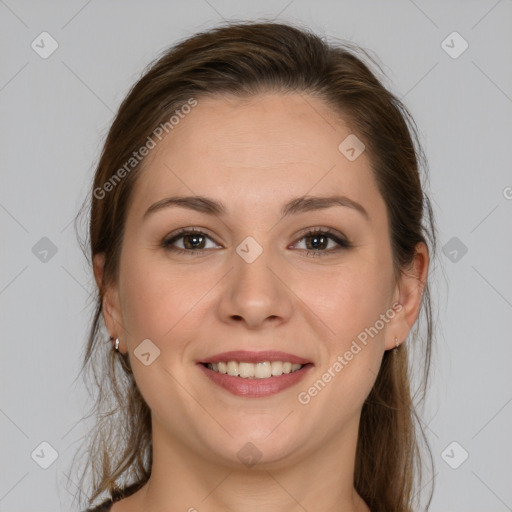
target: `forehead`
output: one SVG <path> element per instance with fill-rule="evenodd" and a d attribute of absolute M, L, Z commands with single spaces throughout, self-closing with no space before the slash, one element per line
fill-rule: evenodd
<path fill-rule="evenodd" d="M 229 204 L 237 203 L 237 211 L 256 205 L 276 203 L 280 206 L 289 197 L 309 194 L 316 195 L 342 193 L 357 201 L 370 200 L 377 192 L 368 156 L 364 152 L 352 162 L 340 151 L 339 146 L 351 133 L 349 126 L 323 101 L 304 94 L 268 94 L 246 98 L 222 96 L 199 98 L 197 104 L 152 151 L 137 181 L 133 196 L 135 209 L 147 208 L 149 204 L 171 194 L 204 195 L 217 198 Z"/>

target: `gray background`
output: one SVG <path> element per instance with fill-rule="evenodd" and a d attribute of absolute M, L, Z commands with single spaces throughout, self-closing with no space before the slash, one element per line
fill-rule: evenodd
<path fill-rule="evenodd" d="M 0 0 L 1 69 L 0 74 L 1 163 L 0 216 L 2 235 L 0 301 L 2 323 L 0 428 L 1 434 L 0 512 L 75 510 L 76 477 L 66 478 L 69 463 L 89 425 L 81 419 L 89 403 L 82 381 L 77 376 L 91 311 L 88 293 L 93 290 L 93 277 L 79 248 L 72 222 L 88 189 L 103 139 L 118 105 L 144 68 L 160 51 L 178 39 L 227 19 L 273 18 L 303 22 L 317 32 L 353 41 L 376 53 L 389 79 L 388 86 L 404 100 L 417 122 L 430 166 L 432 195 L 439 229 L 440 255 L 435 274 L 439 314 L 437 348 L 434 355 L 434 380 L 423 418 L 434 455 L 436 483 L 432 512 L 512 511 L 512 442 L 511 330 L 512 310 L 512 180 L 510 147 L 512 140 L 512 4 L 511 0 L 450 1 L 279 1 L 191 0 L 187 2 L 83 1 L 38 2 Z M 58 42 L 58 49 L 45 60 L 30 45 L 45 30 Z M 43 469 L 30 456 L 46 440 L 59 454 L 49 469 Z M 454 30 L 468 42 L 469 48 L 455 59 L 441 45 Z M 58 250 L 44 256 L 45 236 Z M 452 52 L 461 49 L 461 40 L 454 40 Z M 455 469 L 462 459 L 464 449 L 470 456 Z"/>

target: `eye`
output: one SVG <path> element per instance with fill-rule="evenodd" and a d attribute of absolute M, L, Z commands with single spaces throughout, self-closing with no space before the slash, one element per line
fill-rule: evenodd
<path fill-rule="evenodd" d="M 353 245 L 341 235 L 328 229 L 318 228 L 313 228 L 304 233 L 302 237 L 297 244 L 298 246 L 302 240 L 306 240 L 305 248 L 307 256 L 317 257 L 329 255 L 343 249 L 348 249 Z M 334 249 L 332 246 L 328 250 L 329 242 L 334 242 Z M 311 240 L 308 244 L 307 240 Z"/>
<path fill-rule="evenodd" d="M 329 255 L 344 249 L 352 248 L 352 244 L 342 235 L 328 229 L 320 228 L 312 228 L 303 234 L 299 241 L 294 245 L 300 245 L 301 240 L 310 240 L 310 243 L 306 242 L 305 248 L 307 256 L 316 257 Z M 198 256 L 202 254 L 205 249 L 211 249 L 219 246 L 206 247 L 207 240 L 213 241 L 210 237 L 200 230 L 192 228 L 183 228 L 164 240 L 161 245 L 166 250 L 171 251 L 177 254 L 182 254 Z M 182 247 L 176 245 L 177 241 L 181 241 Z M 329 242 L 331 242 L 331 247 L 329 249 Z M 332 243 L 335 243 L 333 248 Z"/>
<path fill-rule="evenodd" d="M 202 252 L 203 249 L 208 249 L 205 245 L 206 238 L 207 239 L 211 240 L 211 238 L 200 230 L 183 228 L 169 238 L 165 239 L 162 243 L 162 247 L 177 254 L 198 255 Z M 175 246 L 175 243 L 180 240 L 183 240 L 182 247 Z M 214 246 L 209 248 L 215 248 Z"/>

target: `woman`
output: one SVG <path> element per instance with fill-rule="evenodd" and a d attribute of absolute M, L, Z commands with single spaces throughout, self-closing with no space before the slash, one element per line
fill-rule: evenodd
<path fill-rule="evenodd" d="M 231 23 L 193 36 L 170 49 L 150 67 L 124 100 L 108 134 L 91 190 L 90 249 L 99 298 L 83 366 L 93 366 L 99 387 L 98 423 L 88 450 L 93 489 L 88 506 L 104 491 L 111 496 L 93 511 L 296 511 L 411 511 L 418 496 L 419 438 L 409 376 L 407 344 L 421 311 L 428 319 L 423 351 L 427 382 L 432 336 L 428 268 L 436 248 L 431 209 L 418 172 L 424 157 L 407 110 L 380 82 L 356 54 L 357 46 L 329 43 L 305 30 L 282 23 Z M 106 385 L 113 385 L 114 407 L 107 409 Z"/>

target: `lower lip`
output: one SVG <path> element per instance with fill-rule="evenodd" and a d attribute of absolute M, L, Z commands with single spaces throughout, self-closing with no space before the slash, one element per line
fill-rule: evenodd
<path fill-rule="evenodd" d="M 278 393 L 293 386 L 302 380 L 313 366 L 310 362 L 299 370 L 292 373 L 273 376 L 263 379 L 256 379 L 237 377 L 213 371 L 202 364 L 198 363 L 200 368 L 211 381 L 235 395 L 250 398 L 267 397 Z"/>

